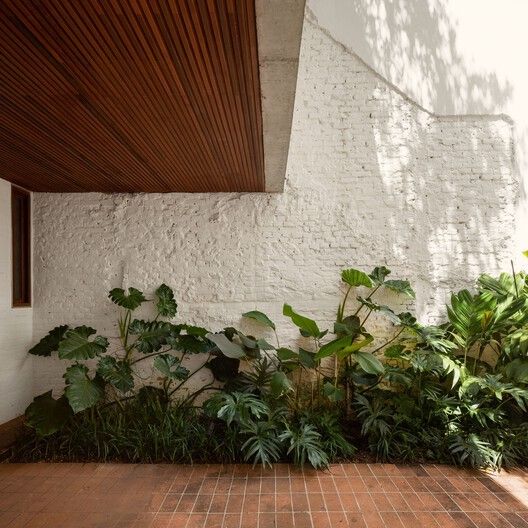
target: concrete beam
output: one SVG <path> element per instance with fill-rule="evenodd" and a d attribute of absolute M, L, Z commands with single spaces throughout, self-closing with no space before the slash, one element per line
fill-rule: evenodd
<path fill-rule="evenodd" d="M 270 192 L 279 192 L 283 191 L 288 156 L 297 77 L 300 46 L 304 16 L 305 0 L 256 0 L 257 29 L 259 53 L 259 64 L 262 112 L 265 173 L 265 191 Z"/>

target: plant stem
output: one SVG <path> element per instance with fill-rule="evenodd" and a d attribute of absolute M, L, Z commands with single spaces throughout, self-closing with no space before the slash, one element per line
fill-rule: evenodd
<path fill-rule="evenodd" d="M 169 397 L 171 396 L 180 388 L 193 376 L 203 369 L 204 368 L 205 368 L 211 356 L 211 354 L 210 353 L 206 361 L 199 367 L 187 376 L 187 378 L 180 383 L 169 393 Z"/>
<path fill-rule="evenodd" d="M 519 296 L 518 288 L 517 283 L 515 271 L 513 260 L 510 260 L 513 276 L 515 290 L 516 292 L 516 298 L 520 297 Z"/>

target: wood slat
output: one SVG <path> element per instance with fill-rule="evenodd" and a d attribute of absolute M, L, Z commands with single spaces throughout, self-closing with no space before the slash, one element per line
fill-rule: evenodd
<path fill-rule="evenodd" d="M 264 166 L 258 56 L 254 0 L 87 0 L 72 2 L 60 0 L 3 0 L 0 6 L 0 176 L 30 190 L 48 192 L 185 192 L 264 191 Z"/>

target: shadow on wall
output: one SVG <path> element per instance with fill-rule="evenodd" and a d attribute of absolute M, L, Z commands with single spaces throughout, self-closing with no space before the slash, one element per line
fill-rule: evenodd
<path fill-rule="evenodd" d="M 460 52 L 457 43 L 457 29 L 447 12 L 445 0 L 401 0 L 396 2 L 388 0 L 336 0 L 329 9 L 325 0 L 312 0 L 307 3 L 313 10 L 308 9 L 312 17 L 319 17 L 322 27 L 330 23 L 335 32 L 335 36 L 383 75 L 397 83 L 405 93 L 414 94 L 425 108 L 432 109 L 439 114 L 491 114 L 499 112 L 512 97 L 512 85 L 506 81 L 501 80 L 492 72 L 472 72 L 471 66 Z M 478 25 L 478 13 L 475 13 L 475 24 Z"/>

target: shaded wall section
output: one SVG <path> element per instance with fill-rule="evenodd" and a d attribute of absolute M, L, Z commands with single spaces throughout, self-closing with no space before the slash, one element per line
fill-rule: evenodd
<path fill-rule="evenodd" d="M 150 293 L 163 281 L 174 287 L 180 306 L 180 319 L 217 330 L 228 325 L 240 325 L 240 314 L 255 307 L 268 313 L 276 321 L 284 345 L 299 334 L 280 316 L 283 301 L 327 324 L 334 318 L 340 288 L 339 271 L 346 265 L 368 269 L 381 264 L 390 267 L 396 277 L 408 277 L 417 289 L 416 310 L 422 320 L 438 319 L 450 290 L 471 285 L 480 271 L 496 272 L 508 268 L 515 204 L 519 190 L 513 167 L 512 133 L 510 120 L 500 117 L 437 118 L 428 114 L 392 88 L 346 48 L 337 43 L 308 18 L 303 29 L 297 91 L 285 190 L 283 194 L 155 194 L 149 195 L 37 194 L 35 198 L 35 338 L 59 323 L 90 324 L 100 332 L 117 338 L 114 307 L 106 297 L 110 287 L 134 285 Z M 35 393 L 44 392 L 51 384 L 62 386 L 61 371 L 52 361 L 36 358 Z"/>

